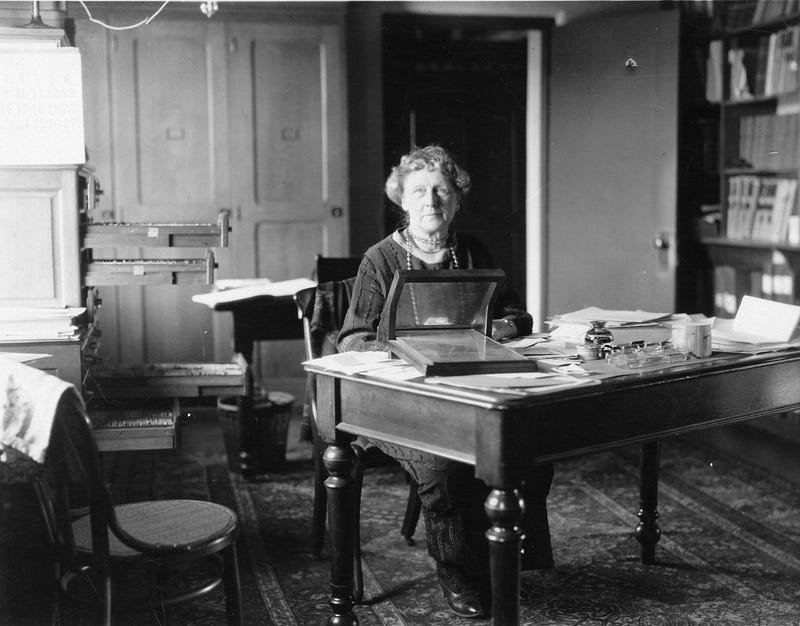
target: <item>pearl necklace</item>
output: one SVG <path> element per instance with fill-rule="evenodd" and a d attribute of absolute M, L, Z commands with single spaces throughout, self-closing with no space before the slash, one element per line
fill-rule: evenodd
<path fill-rule="evenodd" d="M 406 229 L 402 238 L 402 245 L 406 252 L 406 265 L 408 270 L 412 270 L 412 248 L 414 247 L 409 239 L 410 232 Z M 413 283 L 410 287 L 410 295 L 415 324 L 419 327 L 420 321 L 418 311 L 418 307 Z M 449 246 L 450 258 L 453 265 L 454 269 L 459 269 L 459 264 L 455 252 L 455 239 L 454 237 Z M 449 235 L 443 242 L 450 240 Z M 412 240 L 416 239 L 412 234 L 411 236 Z"/>
<path fill-rule="evenodd" d="M 437 249 L 443 249 L 447 244 L 449 239 L 449 235 L 444 238 L 437 236 L 433 238 L 426 238 L 418 236 L 413 233 L 407 227 L 406 231 L 406 235 L 410 237 L 418 247 L 419 243 L 433 246 Z"/>
<path fill-rule="evenodd" d="M 411 259 L 412 253 L 412 249 L 415 247 L 412 243 L 415 237 L 409 233 L 408 229 L 406 229 L 402 237 L 402 245 L 406 252 L 406 265 L 408 270 L 412 270 L 412 263 Z M 453 265 L 454 269 L 460 269 L 458 260 L 455 253 L 455 240 L 454 238 L 448 247 L 449 248 L 450 258 Z M 449 235 L 444 241 L 450 240 Z"/>

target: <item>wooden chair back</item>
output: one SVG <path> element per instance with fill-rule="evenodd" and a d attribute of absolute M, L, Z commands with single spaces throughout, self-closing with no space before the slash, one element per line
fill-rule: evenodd
<path fill-rule="evenodd" d="M 359 266 L 361 261 L 361 257 L 326 257 L 317 253 L 315 260 L 316 279 L 318 283 L 324 283 L 343 280 L 357 276 Z"/>

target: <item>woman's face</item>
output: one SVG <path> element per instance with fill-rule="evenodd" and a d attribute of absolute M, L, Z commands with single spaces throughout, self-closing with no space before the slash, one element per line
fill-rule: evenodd
<path fill-rule="evenodd" d="M 445 235 L 459 207 L 459 196 L 452 184 L 445 178 L 439 170 L 430 171 L 425 169 L 414 171 L 407 175 L 403 184 L 402 207 L 407 214 L 409 226 L 414 233 L 422 236 Z"/>

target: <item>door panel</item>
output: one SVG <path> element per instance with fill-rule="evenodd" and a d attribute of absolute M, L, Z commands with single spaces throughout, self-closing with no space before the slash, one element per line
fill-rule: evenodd
<path fill-rule="evenodd" d="M 139 204 L 146 206 L 169 204 L 172 216 L 186 207 L 192 212 L 199 204 L 207 202 L 213 189 L 210 178 L 214 146 L 209 131 L 209 79 L 206 61 L 206 38 L 204 32 L 197 32 L 194 37 L 159 38 L 149 41 L 134 40 L 134 68 L 136 120 L 138 125 L 136 163 L 139 169 Z M 196 219 L 196 214 L 188 218 Z"/>
<path fill-rule="evenodd" d="M 549 315 L 595 305 L 607 308 L 639 308 L 658 311 L 673 311 L 675 292 L 675 258 L 678 62 L 678 12 L 643 3 L 635 11 L 605 16 L 599 28 L 597 21 L 578 22 L 554 29 L 552 40 L 549 122 L 549 178 L 547 220 L 547 285 L 546 308 Z M 661 232 L 673 243 L 667 251 L 654 248 L 654 237 Z M 639 66 L 633 70 L 625 66 L 629 57 Z"/>
<path fill-rule="evenodd" d="M 231 268 L 220 268 L 240 278 L 263 277 L 278 280 L 311 276 L 315 254 L 344 257 L 347 253 L 347 221 L 343 210 L 332 210 L 345 206 L 345 172 L 346 154 L 341 45 L 338 28 L 313 25 L 234 25 L 229 28 L 227 85 L 230 111 L 230 139 L 234 155 L 230 182 L 238 197 L 231 239 Z M 279 376 L 302 376 L 303 346 L 298 342 L 268 342 L 258 347 L 256 374 L 263 379 Z"/>
<path fill-rule="evenodd" d="M 282 221 L 264 220 L 256 224 L 255 236 L 256 264 L 258 275 L 269 277 L 274 280 L 285 280 L 302 276 L 311 276 L 314 269 L 314 256 L 307 254 L 309 250 L 324 250 L 328 248 L 326 244 L 326 231 L 319 221 Z"/>
<path fill-rule="evenodd" d="M 167 20 L 152 23 L 148 28 L 117 32 L 111 37 L 109 61 L 112 132 L 114 220 L 130 222 L 216 222 L 218 211 L 226 202 L 225 187 L 216 181 L 224 176 L 225 160 L 218 157 L 225 147 L 216 115 L 225 112 L 213 87 L 218 70 L 216 59 L 223 55 L 222 39 L 212 33 L 221 27 L 197 21 Z M 211 361 L 212 311 L 191 301 L 191 295 L 208 290 L 203 283 L 193 285 L 136 286 L 102 287 L 104 306 L 100 321 L 104 331 L 104 350 L 110 350 L 118 362 Z M 125 249 L 95 253 L 95 257 L 114 255 L 120 258 L 190 258 L 206 255 L 203 249 Z"/>

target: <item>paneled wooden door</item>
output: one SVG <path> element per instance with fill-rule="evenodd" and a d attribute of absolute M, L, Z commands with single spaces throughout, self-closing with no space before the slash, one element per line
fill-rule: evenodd
<path fill-rule="evenodd" d="M 230 28 L 227 44 L 227 89 L 229 96 L 229 139 L 231 146 L 231 185 L 235 199 L 230 265 L 242 277 L 266 277 L 277 280 L 311 276 L 315 253 L 341 257 L 347 254 L 346 179 L 347 147 L 342 45 L 339 28 L 331 25 L 239 24 Z M 263 380 L 284 377 L 303 359 L 299 342 L 272 342 L 259 348 L 257 372 Z M 294 375 L 303 375 L 298 365 Z"/>
<path fill-rule="evenodd" d="M 343 255 L 347 253 L 346 178 L 346 118 L 340 26 L 334 25 L 296 25 L 167 19 L 133 31 L 114 33 L 109 40 L 109 89 L 114 219 L 133 222 L 150 221 L 214 222 L 219 208 L 231 209 L 233 230 L 228 249 L 216 250 L 219 277 L 267 277 L 277 280 L 310 275 L 314 254 Z M 231 356 L 230 320 L 190 301 L 192 294 L 208 290 L 204 285 L 170 286 L 104 288 L 102 323 L 119 362 L 197 361 L 226 360 Z M 265 351 L 262 374 L 298 376 L 275 364 L 301 360 L 299 341 L 280 349 Z M 175 249 L 166 253 L 179 258 L 201 254 L 201 250 Z M 148 256 L 149 250 L 122 251 L 118 255 Z"/>
<path fill-rule="evenodd" d="M 663 8 L 660 3 L 633 3 L 630 10 L 614 12 L 595 20 L 579 20 L 553 30 L 550 83 L 547 242 L 547 314 L 553 315 L 593 305 L 611 309 L 640 309 L 671 312 L 675 305 L 678 114 L 678 72 L 679 10 Z"/>

